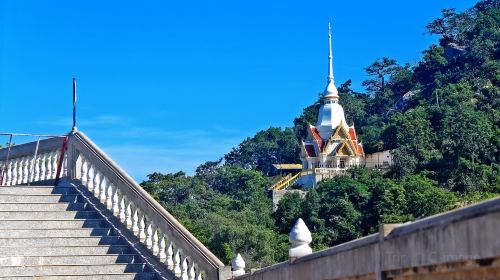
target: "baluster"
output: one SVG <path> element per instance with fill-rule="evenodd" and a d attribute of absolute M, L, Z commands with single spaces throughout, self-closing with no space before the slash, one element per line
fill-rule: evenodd
<path fill-rule="evenodd" d="M 112 211 L 113 207 L 113 198 L 112 200 L 113 192 L 113 186 L 112 184 L 108 182 L 107 188 L 105 193 L 106 195 L 105 202 L 106 208 Z"/>
<path fill-rule="evenodd" d="M 135 236 L 137 236 L 139 231 L 138 220 L 138 207 L 134 204 L 131 205 L 134 207 L 131 207 L 132 213 L 132 218 L 131 216 L 132 222 L 131 230 Z"/>
<path fill-rule="evenodd" d="M 68 175 L 68 156 L 67 152 L 65 152 L 63 158 L 63 166 L 62 177 L 67 177 Z"/>
<path fill-rule="evenodd" d="M 146 239 L 146 234 L 147 220 L 143 212 L 139 208 L 138 215 L 138 224 L 139 228 L 138 237 L 141 242 L 144 242 Z"/>
<path fill-rule="evenodd" d="M 88 181 L 87 173 L 89 168 L 88 165 L 88 161 L 84 157 L 80 155 L 81 159 L 81 170 L 80 175 L 81 173 L 81 177 L 80 179 L 83 185 L 87 185 Z"/>
<path fill-rule="evenodd" d="M 98 198 L 100 202 L 104 204 L 106 201 L 106 197 L 108 190 L 109 185 L 107 180 L 106 177 L 102 176 L 102 180 L 101 181 L 99 197 Z"/>
<path fill-rule="evenodd" d="M 126 228 L 130 229 L 132 226 L 132 211 L 131 206 L 132 208 L 131 202 L 127 199 L 125 198 L 125 223 Z"/>
<path fill-rule="evenodd" d="M 118 192 L 118 196 L 119 216 L 118 216 L 121 222 L 125 224 L 126 218 L 126 203 L 124 195 L 120 192 Z"/>
<path fill-rule="evenodd" d="M 175 275 L 175 276 L 180 277 L 182 271 L 180 265 L 181 267 L 180 260 L 180 253 L 179 249 L 175 248 L 175 253 L 173 261 L 174 265 L 174 267 L 173 271 Z"/>
<path fill-rule="evenodd" d="M 172 242 L 169 242 L 169 243 L 166 250 L 166 257 L 165 264 L 166 264 L 168 269 L 171 270 L 175 269 L 174 268 L 173 255 L 173 246 Z"/>
<path fill-rule="evenodd" d="M 10 186 L 12 182 L 12 172 L 13 164 L 11 160 L 8 164 L 6 173 L 6 177 L 5 184 L 6 186 Z"/>
<path fill-rule="evenodd" d="M 188 280 L 188 261 L 186 256 L 184 256 L 182 257 L 181 272 L 181 279 L 184 280 Z"/>
<path fill-rule="evenodd" d="M 27 156 L 26 156 L 23 161 L 23 176 L 22 183 L 24 184 L 28 183 L 29 169 L 30 158 Z"/>
<path fill-rule="evenodd" d="M 95 197 L 99 199 L 99 196 L 101 184 L 101 175 L 102 175 L 100 171 L 95 170 L 95 174 L 93 182 L 93 193 Z"/>
<path fill-rule="evenodd" d="M 120 208 L 119 204 L 120 202 L 119 197 L 119 193 L 117 189 L 114 185 L 111 185 L 112 197 L 112 207 L 111 207 L 113 215 L 117 217 L 120 212 Z"/>
<path fill-rule="evenodd" d="M 28 182 L 30 183 L 34 181 L 34 176 L 35 162 L 35 158 L 31 157 L 29 157 L 28 168 Z"/>
<path fill-rule="evenodd" d="M 34 176 L 33 181 L 36 182 L 40 180 L 40 157 L 38 154 L 34 161 Z"/>
<path fill-rule="evenodd" d="M 90 192 L 93 192 L 94 186 L 94 181 L 95 173 L 94 175 L 95 170 L 93 165 L 89 163 L 89 165 L 87 173 L 87 187 Z"/>
<path fill-rule="evenodd" d="M 166 243 L 165 236 L 162 232 L 160 235 L 159 246 L 159 250 L 158 257 L 162 263 L 165 262 L 167 256 L 165 250 L 166 252 Z"/>
<path fill-rule="evenodd" d="M 52 163 L 52 172 L 51 179 L 55 179 L 57 174 L 58 163 L 59 151 L 56 151 L 50 154 L 53 156 L 51 157 Z"/>
<path fill-rule="evenodd" d="M 46 156 L 47 155 L 44 154 L 40 155 L 40 174 L 39 181 L 41 181 L 45 180 L 46 169 L 46 165 L 45 160 L 46 160 Z"/>
<path fill-rule="evenodd" d="M 19 175 L 19 169 L 20 163 L 18 158 L 16 158 L 15 160 L 14 158 L 14 163 L 13 178 L 12 185 L 18 185 Z"/>
<path fill-rule="evenodd" d="M 195 266 L 193 262 L 191 260 L 188 272 L 188 279 L 191 280 L 196 280 Z"/>
<path fill-rule="evenodd" d="M 158 244 L 159 240 L 158 235 L 158 230 L 156 225 L 152 224 L 152 246 L 151 250 L 154 256 L 158 255 L 159 251 L 159 247 Z"/>
<path fill-rule="evenodd" d="M 17 173 L 17 185 L 18 185 L 22 184 L 23 176 L 23 158 L 18 158 L 17 160 L 18 162 Z"/>
<path fill-rule="evenodd" d="M 16 185 L 17 183 L 17 160 L 15 159 L 13 159 L 11 175 L 11 184 L 8 185 Z"/>
<path fill-rule="evenodd" d="M 2 176 L 2 180 L 4 181 L 0 182 L 0 186 L 4 186 L 5 181 L 6 183 L 6 178 L 5 176 L 7 168 L 7 166 L 6 162 L 2 161 L 0 161 L 0 176 Z"/>
<path fill-rule="evenodd" d="M 203 280 L 203 276 L 202 272 L 198 272 L 196 280 Z"/>
<path fill-rule="evenodd" d="M 3 175 L 2 178 L 2 179 L 4 181 L 0 182 L 0 186 L 4 186 L 4 184 L 6 181 L 6 175 L 5 175 L 7 171 L 7 162 L 2 161 L 1 163 L 0 161 L 0 174 L 1 174 L 0 176 Z"/>
<path fill-rule="evenodd" d="M 150 220 L 147 220 L 146 223 L 145 239 L 144 244 L 146 247 L 147 248 L 150 250 L 152 249 L 152 224 Z"/>
<path fill-rule="evenodd" d="M 44 179 L 47 180 L 51 179 L 52 163 L 51 158 L 51 154 L 49 153 L 48 152 L 45 156 L 45 162 L 46 166 L 45 175 Z"/>

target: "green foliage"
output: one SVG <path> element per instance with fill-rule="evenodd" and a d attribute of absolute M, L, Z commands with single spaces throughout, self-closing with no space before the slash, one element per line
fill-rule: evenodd
<path fill-rule="evenodd" d="M 271 215 L 273 211 L 272 202 L 264 188 L 269 184 L 269 180 L 259 171 L 244 169 L 240 167 L 224 166 L 212 163 L 201 166 L 195 176 L 187 176 L 181 172 L 173 174 L 165 174 L 155 173 L 148 176 L 147 180 L 140 185 L 157 199 L 192 233 L 224 262 L 228 264 L 237 252 L 242 253 L 250 267 L 269 265 L 285 258 L 287 253 L 287 236 L 274 231 L 274 221 Z M 207 172 L 208 168 L 212 172 Z"/>
<path fill-rule="evenodd" d="M 272 164 L 279 163 L 295 163 L 300 162 L 298 157 L 299 153 L 299 148 L 298 141 L 293 130 L 289 128 L 283 129 L 270 127 L 268 130 L 258 132 L 254 137 L 245 139 L 238 147 L 234 148 L 224 157 L 226 164 L 240 166 L 249 169 L 255 169 L 260 171 L 267 175 L 271 174 L 273 170 Z"/>

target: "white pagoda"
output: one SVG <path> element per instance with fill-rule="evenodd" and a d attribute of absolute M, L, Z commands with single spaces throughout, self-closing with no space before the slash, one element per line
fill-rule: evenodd
<path fill-rule="evenodd" d="M 308 134 L 306 138 L 302 142 L 301 152 L 300 156 L 302 163 L 302 174 L 295 184 L 306 186 L 314 186 L 321 180 L 344 174 L 347 169 L 363 163 L 364 152 L 362 144 L 358 142 L 355 130 L 354 125 L 350 126 L 346 122 L 343 108 L 339 103 L 339 98 L 338 91 L 334 83 L 332 60 L 331 33 L 330 22 L 329 25 L 329 48 L 327 85 L 323 93 L 322 102 L 318 115 L 316 126 L 309 125 Z"/>

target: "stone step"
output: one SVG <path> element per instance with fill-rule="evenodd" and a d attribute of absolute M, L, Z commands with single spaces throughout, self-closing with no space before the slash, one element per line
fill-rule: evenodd
<path fill-rule="evenodd" d="M 97 265 L 121 263 L 142 263 L 142 262 L 138 255 L 130 254 L 106 254 L 104 255 L 85 255 L 63 256 L 21 256 L 4 258 L 2 262 L 0 262 L 0 266 L 27 266 L 50 265 L 72 265 L 76 264 L 81 265 Z"/>
<path fill-rule="evenodd" d="M 49 203 L 68 202 L 72 203 L 77 202 L 83 202 L 83 198 L 79 195 L 75 194 L 54 194 L 38 195 L 8 194 L 0 194 L 0 203 Z"/>
<path fill-rule="evenodd" d="M 93 211 L 47 211 L 43 212 L 35 211 L 0 211 L 0 220 L 33 220 L 64 219 L 89 219 L 98 217 L 97 212 Z"/>
<path fill-rule="evenodd" d="M 157 279 L 156 274 L 152 272 L 142 272 L 140 273 L 129 273 L 107 274 L 103 274 L 81 275 L 53 275 L 37 276 L 36 279 L 39 280 L 148 280 Z M 34 279 L 30 276 L 20 276 L 16 277 L 11 276 L 3 277 L 0 274 L 0 280 L 29 280 Z"/>
<path fill-rule="evenodd" d="M 19 194 L 34 195 L 55 194 L 77 194 L 75 187 L 60 187 L 38 186 L 4 186 L 0 188 L 0 194 Z"/>
<path fill-rule="evenodd" d="M 99 237 L 55 237 L 33 238 L 0 238 L 0 247 L 21 247 L 20 250 L 25 247 L 40 247 L 63 246 L 86 246 L 109 245 L 117 245 L 122 244 L 123 241 L 121 237 L 117 236 L 101 236 Z"/>
<path fill-rule="evenodd" d="M 60 256 L 83 255 L 92 255 L 115 254 L 132 254 L 133 250 L 127 245 L 101 245 L 99 246 L 53 246 L 49 248 L 45 247 L 26 247 L 21 249 L 16 247 L 0 247 L 0 257 L 3 256 Z"/>
<path fill-rule="evenodd" d="M 0 203 L 0 211 L 81 211 L 91 208 L 87 203 Z"/>
<path fill-rule="evenodd" d="M 74 229 L 0 229 L 0 238 L 6 238 L 15 237 L 26 238 L 35 237 L 39 238 L 44 237 L 77 237 L 100 236 L 105 236 L 113 234 L 113 230 L 109 228 L 76 228 Z"/>
<path fill-rule="evenodd" d="M 61 229 L 84 228 L 108 228 L 107 224 L 104 220 L 100 219 L 71 219 L 69 220 L 0 220 L 0 229 Z"/>
<path fill-rule="evenodd" d="M 118 264 L 96 265 L 54 265 L 32 266 L 10 266 L 0 267 L 0 275 L 7 276 L 32 276 L 30 277 L 49 275 L 67 275 L 82 274 L 87 275 L 117 273 L 131 273 L 146 272 L 147 268 L 144 264 L 137 263 L 135 264 Z"/>

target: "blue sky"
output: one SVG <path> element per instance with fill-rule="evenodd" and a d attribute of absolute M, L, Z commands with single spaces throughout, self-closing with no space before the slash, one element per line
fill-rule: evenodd
<path fill-rule="evenodd" d="M 315 100 L 325 85 L 327 66 L 327 20 L 332 19 L 334 70 L 337 85 L 351 78 L 355 88 L 362 91 L 361 82 L 366 78 L 363 69 L 378 57 L 390 56 L 402 63 L 414 63 L 420 59 L 422 50 L 438 40 L 435 36 L 423 35 L 426 24 L 440 15 L 441 8 L 454 7 L 461 11 L 477 2 L 467 0 L 373 1 L 51 1 L 2 0 L 0 4 L 0 132 L 65 133 L 71 128 L 71 79 L 76 76 L 78 83 L 78 127 L 139 181 L 152 171 L 171 172 L 183 170 L 190 174 L 204 161 L 217 159 L 246 137 L 270 126 L 291 126 L 294 117 Z"/>

